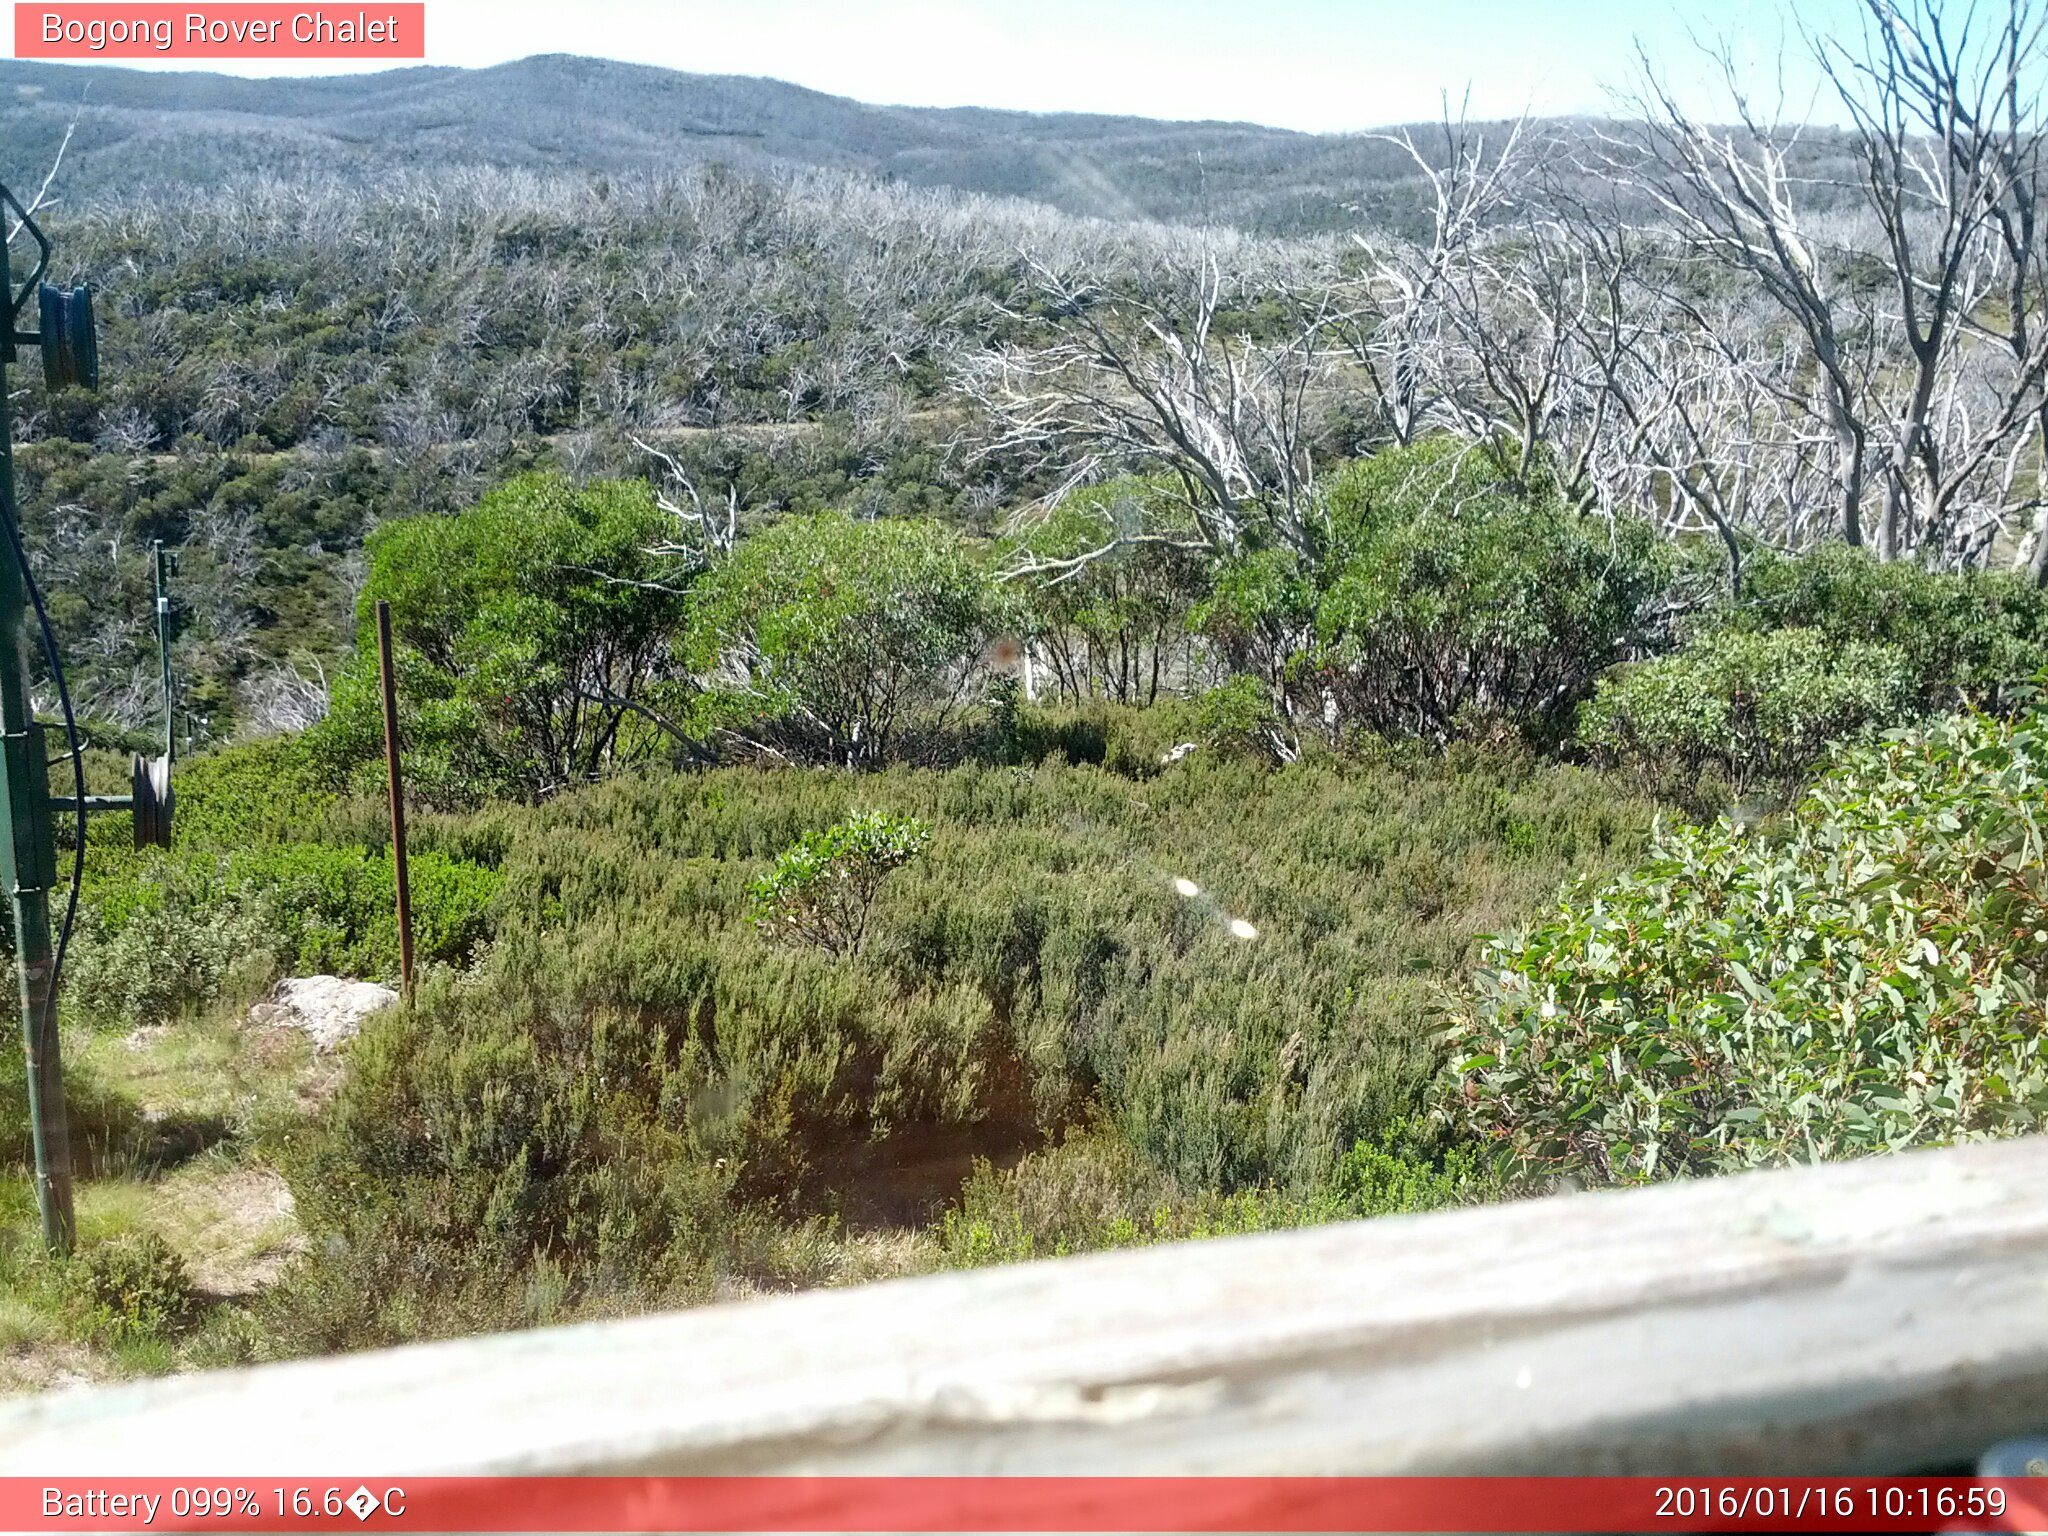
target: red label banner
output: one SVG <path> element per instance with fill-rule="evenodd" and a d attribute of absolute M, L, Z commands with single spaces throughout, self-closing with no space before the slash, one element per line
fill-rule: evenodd
<path fill-rule="evenodd" d="M 2048 1531 L 2048 1479 L 1717 1478 L 771 1477 L 408 1478 L 382 1477 L 102 1478 L 0 1479 L 0 1531 L 714 1532 L 1455 1532 L 1831 1532 Z"/>
<path fill-rule="evenodd" d="M 69 59 L 206 58 L 425 58 L 425 4 L 420 2 L 320 6 L 259 3 L 224 3 L 199 5 L 79 3 L 35 4 L 18 0 L 14 7 L 14 50 L 16 57 Z"/>

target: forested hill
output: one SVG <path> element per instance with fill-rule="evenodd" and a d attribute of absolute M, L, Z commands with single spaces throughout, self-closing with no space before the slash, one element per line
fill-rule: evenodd
<path fill-rule="evenodd" d="M 874 106 L 768 79 L 697 74 L 555 54 L 481 70 L 426 67 L 320 79 L 263 79 L 0 60 L 0 175 L 38 178 L 74 117 L 79 125 L 66 162 L 66 190 L 73 198 L 164 183 L 205 187 L 268 173 L 289 179 L 468 164 L 616 174 L 665 170 L 715 159 L 742 168 L 787 164 L 855 169 L 919 185 L 1019 196 L 1092 217 L 1219 221 L 1254 230 L 1298 232 L 1400 221 L 1414 201 L 1413 166 L 1399 148 L 1371 135 L 1312 135 L 1237 122 L 1167 122 L 1131 117 Z"/>

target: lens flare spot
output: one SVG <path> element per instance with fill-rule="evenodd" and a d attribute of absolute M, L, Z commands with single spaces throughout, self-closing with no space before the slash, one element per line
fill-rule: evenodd
<path fill-rule="evenodd" d="M 1250 940 L 1259 938 L 1259 932 L 1253 924 L 1243 918 L 1234 918 L 1229 921 L 1228 927 L 1231 934 L 1239 939 Z"/>
<path fill-rule="evenodd" d="M 1196 883 L 1183 877 L 1174 879 L 1174 887 L 1178 894 L 1184 897 L 1192 898 L 1200 895 L 1200 888 Z"/>

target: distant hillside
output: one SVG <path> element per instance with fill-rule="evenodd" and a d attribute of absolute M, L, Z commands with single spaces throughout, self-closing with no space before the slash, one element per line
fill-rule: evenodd
<path fill-rule="evenodd" d="M 1251 230 L 1302 232 L 1368 223 L 1401 223 L 1414 206 L 1413 168 L 1397 148 L 1365 135 L 1315 135 L 1231 122 L 1166 122 L 1130 117 L 874 106 L 768 79 L 692 74 L 603 60 L 552 54 L 482 70 L 426 67 L 320 79 L 256 79 L 0 60 L 0 176 L 38 180 L 69 122 L 80 119 L 64 178 L 74 198 L 151 183 L 209 186 L 267 173 L 295 179 L 325 172 L 369 176 L 408 166 L 464 164 L 633 174 L 715 159 L 746 168 L 778 163 L 855 169 L 916 184 L 1018 196 L 1089 216 L 1225 221 Z"/>

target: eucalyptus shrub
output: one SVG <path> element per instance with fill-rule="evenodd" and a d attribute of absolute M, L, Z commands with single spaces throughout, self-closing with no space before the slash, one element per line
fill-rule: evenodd
<path fill-rule="evenodd" d="M 930 840 L 929 828 L 917 820 L 869 811 L 803 837 L 779 855 L 773 867 L 749 885 L 749 921 L 773 937 L 807 943 L 832 955 L 858 950 L 874 903 L 886 875 L 921 853 Z"/>
<path fill-rule="evenodd" d="M 1444 740 L 1509 727 L 1545 744 L 1568 734 L 1573 712 L 1602 670 L 1648 642 L 1671 574 L 1671 556 L 1645 521 L 1630 516 L 1600 517 L 1578 512 L 1546 481 L 1519 485 L 1478 444 L 1438 439 L 1380 452 L 1335 474 L 1323 498 L 1330 542 L 1329 580 L 1315 610 L 1315 682 L 1344 719 L 1381 734 Z"/>
<path fill-rule="evenodd" d="M 1046 663 L 1048 696 L 1151 705 L 1166 691 L 1186 686 L 1196 669 L 1188 617 L 1207 586 L 1207 571 L 1190 514 L 1177 490 L 1158 480 L 1129 477 L 1071 492 L 1044 517 L 1010 537 L 1004 563 L 1030 569 L 1027 626 L 1032 643 Z"/>
<path fill-rule="evenodd" d="M 693 589 L 683 649 L 706 689 L 701 718 L 708 727 L 790 757 L 859 766 L 888 761 L 919 735 L 946 725 L 987 646 L 1006 626 L 1003 604 L 978 553 L 954 530 L 916 519 L 862 523 L 837 512 L 783 518 L 740 544 Z"/>
<path fill-rule="evenodd" d="M 1789 781 L 1814 765 L 1831 743 L 1871 725 L 1894 723 L 1909 711 L 1913 694 L 1906 657 L 1890 645 L 1833 640 L 1817 629 L 1794 629 L 1757 634 L 1722 632 L 1709 635 L 1671 655 L 1617 669 L 1597 683 L 1595 695 L 1580 711 L 1579 740 L 1605 761 L 1629 765 L 1654 787 L 1686 797 L 1694 793 L 1710 767 L 1726 789 L 1741 797 L 1759 784 Z"/>
<path fill-rule="evenodd" d="M 1882 642 L 1900 652 L 1916 702 L 1928 710 L 1948 710 L 1964 704 L 1998 709 L 2048 664 L 2048 593 L 2010 571 L 1932 572 L 1909 561 L 1881 562 L 1861 548 L 1827 542 L 1800 556 L 1758 550 L 1745 565 L 1742 602 L 1724 617 L 1734 627 L 1750 631 L 1788 628 L 1817 630 L 1835 644 Z"/>
<path fill-rule="evenodd" d="M 365 543 L 370 566 L 359 605 L 355 651 L 337 683 L 331 712 L 309 736 L 318 761 L 339 782 L 368 770 L 367 783 L 380 782 L 383 733 L 374 605 L 380 599 L 392 605 L 396 689 L 413 793 L 457 805 L 497 795 L 536 798 L 672 750 L 689 690 L 676 675 L 671 653 L 696 559 L 676 548 L 673 522 L 644 482 L 571 483 L 559 475 L 529 474 L 510 481 L 454 516 L 419 516 L 383 522 Z"/>
<path fill-rule="evenodd" d="M 1239 676 L 1201 695 L 1196 722 L 1205 743 L 1226 750 L 1245 752 L 1261 757 L 1285 759 L 1293 753 L 1288 732 L 1274 709 L 1269 695 L 1252 677 Z"/>
<path fill-rule="evenodd" d="M 1663 830 L 1633 874 L 1577 888 L 1546 923 L 1489 947 L 1477 987 L 1454 1008 L 1441 1109 L 1454 1126 L 1489 1144 L 1515 1180 L 1629 1183 L 2032 1131 L 2048 1122 L 2048 1061 L 2043 1061 L 2044 1001 L 2048 1001 L 2048 719 L 2036 711 L 2011 722 L 1968 713 L 1845 752 L 1802 802 L 1784 834 L 1755 836 L 1728 823 Z"/>

